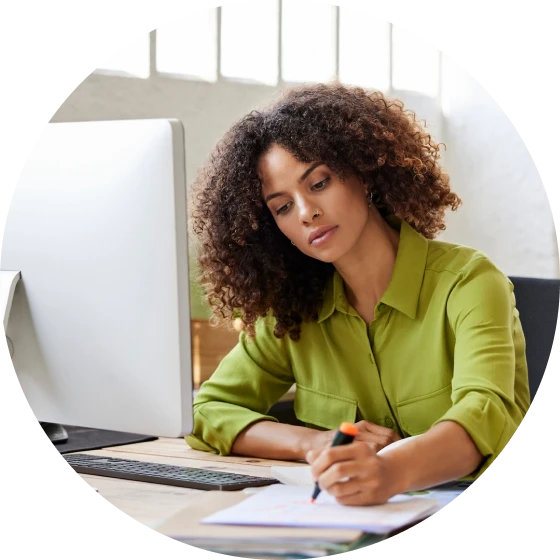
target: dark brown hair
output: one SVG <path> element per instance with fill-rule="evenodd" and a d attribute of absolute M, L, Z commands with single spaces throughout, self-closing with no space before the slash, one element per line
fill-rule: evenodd
<path fill-rule="evenodd" d="M 239 315 L 248 334 L 254 335 L 255 322 L 270 313 L 276 318 L 275 334 L 279 339 L 287 333 L 294 340 L 298 340 L 302 321 L 316 319 L 326 281 L 333 272 L 333 265 L 305 256 L 281 233 L 262 198 L 257 166 L 260 157 L 274 144 L 282 146 L 302 162 L 321 161 L 344 179 L 345 173 L 355 173 L 367 183 L 370 198 L 383 216 L 394 215 L 405 221 L 427 238 L 432 238 L 444 227 L 445 208 L 456 209 L 461 201 L 450 189 L 448 176 L 439 166 L 440 149 L 411 111 L 404 109 L 402 102 L 387 98 L 380 92 L 334 84 L 318 84 L 289 90 L 274 104 L 263 110 L 253 111 L 235 123 L 213 150 L 205 168 L 201 170 L 193 186 L 192 210 L 193 228 L 199 240 L 198 256 L 202 274 L 200 279 L 216 318 L 228 321 Z"/>

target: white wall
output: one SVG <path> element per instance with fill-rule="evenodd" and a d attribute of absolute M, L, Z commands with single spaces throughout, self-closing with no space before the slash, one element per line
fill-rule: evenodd
<path fill-rule="evenodd" d="M 442 140 L 448 147 L 445 156 L 445 166 L 450 174 L 453 188 L 462 197 L 463 205 L 457 212 L 448 213 L 447 230 L 440 237 L 476 247 L 485 251 L 507 275 L 547 277 L 560 277 L 557 246 L 552 215 L 544 187 L 531 157 L 520 136 L 505 114 L 484 89 L 468 74 L 447 58 L 443 56 L 442 79 L 442 104 L 444 113 L 442 135 Z M 528 102 L 535 102 L 532 96 L 530 84 L 520 84 L 528 93 Z"/>
<path fill-rule="evenodd" d="M 416 111 L 419 118 L 425 118 L 435 139 L 448 145 L 443 162 L 451 177 L 453 187 L 465 203 L 457 212 L 448 214 L 448 227 L 441 237 L 446 240 L 462 243 L 484 250 L 508 275 L 560 277 L 560 271 L 551 212 L 542 183 L 530 156 L 521 139 L 504 113 L 477 82 L 450 61 L 444 57 L 442 76 L 442 100 L 445 114 L 440 114 L 433 101 L 409 92 L 395 92 L 409 107 Z M 67 121 L 161 117 L 177 117 L 186 125 L 187 181 L 191 183 L 211 148 L 233 121 L 252 109 L 274 98 L 279 88 L 226 81 L 212 84 L 161 77 L 144 79 L 92 74 L 73 92 L 52 118 L 53 122 Z"/>
<path fill-rule="evenodd" d="M 93 73 L 71 94 L 51 119 L 52 122 L 167 117 L 178 118 L 184 123 L 187 157 L 187 180 L 189 184 L 194 180 L 197 168 L 202 165 L 213 146 L 235 120 L 256 107 L 274 98 L 279 89 L 273 87 L 224 81 L 216 84 L 157 76 L 149 79 L 116 76 Z"/>

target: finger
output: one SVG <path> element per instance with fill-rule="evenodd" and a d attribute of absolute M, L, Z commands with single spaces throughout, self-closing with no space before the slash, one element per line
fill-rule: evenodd
<path fill-rule="evenodd" d="M 374 435 L 387 440 L 396 441 L 396 439 L 400 439 L 400 437 L 395 431 L 390 428 L 378 425 L 370 422 L 366 422 L 365 426 L 364 426 L 367 432 Z"/>
<path fill-rule="evenodd" d="M 360 490 L 357 492 L 336 498 L 336 501 L 342 505 L 351 506 L 356 506 L 379 505 L 386 503 L 388 501 L 383 496 Z"/>
<path fill-rule="evenodd" d="M 384 438 L 380 438 L 369 434 L 356 439 L 355 441 L 361 442 L 366 444 L 373 450 L 377 453 L 377 452 L 386 447 L 393 442 L 389 440 Z"/>
<path fill-rule="evenodd" d="M 310 458 L 311 474 L 314 480 L 317 480 L 332 464 L 354 458 L 356 456 L 355 445 L 364 445 L 355 442 L 350 444 L 337 446 L 338 447 L 328 447 L 320 451 L 318 455 L 312 452 L 309 453 Z"/>
<path fill-rule="evenodd" d="M 330 494 L 337 498 L 353 494 L 358 491 L 363 490 L 364 486 L 368 482 L 359 476 L 361 467 L 359 462 L 349 462 L 338 463 L 325 471 L 318 479 L 319 486 Z"/>
<path fill-rule="evenodd" d="M 327 489 L 324 490 L 335 498 L 338 503 L 342 504 L 346 504 L 355 503 L 353 504 L 364 503 L 367 499 L 367 494 L 364 493 L 363 482 L 351 477 L 352 479 L 336 482 Z"/>
<path fill-rule="evenodd" d="M 380 480 L 367 468 L 368 474 L 364 474 L 364 464 L 360 461 L 352 462 L 348 461 L 334 465 L 323 474 L 319 479 L 319 486 L 335 498 L 338 503 L 346 505 L 369 505 L 386 503 L 387 499 L 386 492 L 382 492 L 383 487 L 380 483 Z M 333 480 L 342 477 L 342 479 L 333 481 Z"/>
<path fill-rule="evenodd" d="M 322 453 L 323 449 L 315 449 L 308 451 L 306 455 L 306 461 L 311 464 L 312 463 L 316 460 L 321 453 Z"/>
<path fill-rule="evenodd" d="M 313 478 L 317 480 L 321 474 L 334 464 L 337 463 L 350 460 L 363 460 L 374 453 L 366 443 L 362 442 L 355 442 L 345 445 L 327 448 L 321 451 L 311 464 L 311 470 Z"/>
<path fill-rule="evenodd" d="M 353 441 L 352 443 L 340 446 L 330 447 L 323 449 L 317 458 L 315 462 L 327 466 L 337 462 L 355 459 L 365 459 L 371 455 L 371 450 L 368 444 L 362 441 Z"/>
<path fill-rule="evenodd" d="M 355 441 L 369 442 L 367 443 L 373 442 L 383 446 L 388 444 L 392 441 L 388 438 L 371 432 L 359 433 L 355 438 Z"/>
<path fill-rule="evenodd" d="M 377 454 L 380 451 L 386 446 L 380 443 L 377 443 L 372 441 L 368 441 L 367 444 L 371 449 L 373 452 Z"/>
<path fill-rule="evenodd" d="M 399 435 L 392 430 L 378 426 L 374 426 L 370 431 L 364 429 L 355 437 L 356 441 L 364 441 L 370 443 L 374 443 L 378 445 L 378 450 L 383 448 L 401 439 Z"/>

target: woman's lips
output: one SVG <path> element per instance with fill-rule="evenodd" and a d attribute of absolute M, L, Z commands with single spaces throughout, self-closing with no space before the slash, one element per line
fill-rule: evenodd
<path fill-rule="evenodd" d="M 313 247 L 317 247 L 327 242 L 336 232 L 338 230 L 338 226 L 329 226 L 322 228 L 320 228 L 311 233 L 310 238 L 311 239 L 310 243 Z"/>

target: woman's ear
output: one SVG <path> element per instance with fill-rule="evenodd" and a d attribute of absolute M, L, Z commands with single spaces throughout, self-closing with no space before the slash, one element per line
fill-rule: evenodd
<path fill-rule="evenodd" d="M 363 177 L 362 180 L 363 187 L 364 193 L 364 195 L 368 201 L 368 203 L 371 199 L 371 196 L 369 190 L 369 186 L 365 179 Z"/>

